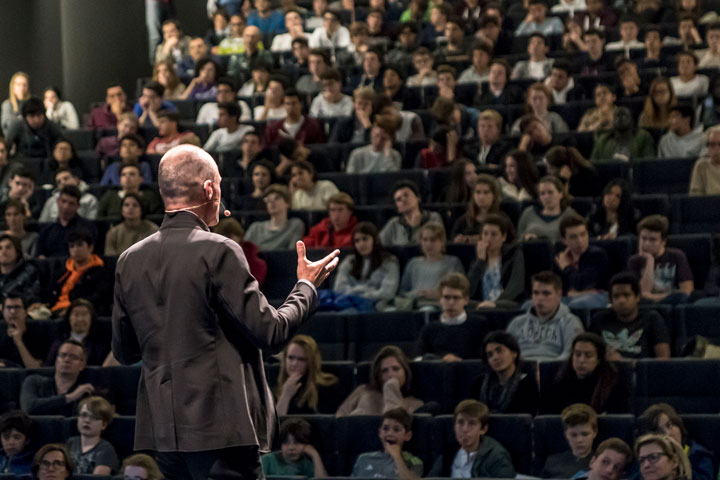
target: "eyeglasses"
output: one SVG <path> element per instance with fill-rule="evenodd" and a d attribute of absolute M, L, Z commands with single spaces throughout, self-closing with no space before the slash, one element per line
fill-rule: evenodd
<path fill-rule="evenodd" d="M 50 469 L 50 467 L 57 468 L 55 469 L 63 468 L 66 466 L 66 462 L 61 460 L 56 460 L 52 461 L 46 460 L 41 460 L 39 463 L 41 468 L 48 469 Z"/>
<path fill-rule="evenodd" d="M 652 453 L 645 456 L 639 457 L 638 458 L 638 463 L 641 467 L 646 461 L 653 465 L 658 462 L 661 457 L 663 456 L 667 456 L 668 455 L 662 452 L 655 452 L 657 453 Z"/>

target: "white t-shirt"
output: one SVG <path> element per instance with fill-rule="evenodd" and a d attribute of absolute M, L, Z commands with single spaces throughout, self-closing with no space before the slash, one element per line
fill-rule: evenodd
<path fill-rule="evenodd" d="M 351 97 L 347 95 L 343 95 L 339 102 L 331 103 L 326 100 L 322 93 L 319 93 L 313 100 L 310 107 L 309 116 L 317 118 L 345 116 L 353 116 L 353 102 Z"/>
<path fill-rule="evenodd" d="M 221 128 L 214 131 L 208 139 L 203 148 L 208 151 L 217 151 L 221 152 L 240 149 L 243 138 L 247 132 L 254 130 L 253 126 L 244 125 L 240 125 L 238 129 L 233 133 L 229 133 L 227 128 Z"/>
<path fill-rule="evenodd" d="M 283 107 L 279 107 L 270 109 L 266 118 L 267 121 L 276 120 L 283 120 L 286 116 L 286 111 Z M 254 108 L 253 112 L 253 116 L 255 120 L 259 120 L 263 114 L 265 110 L 265 105 L 259 105 Z"/>
<path fill-rule="evenodd" d="M 205 103 L 200 109 L 196 121 L 197 124 L 204 124 L 212 127 L 217 123 L 218 115 L 218 104 L 215 102 Z M 252 121 L 251 111 L 246 102 L 240 100 L 238 103 L 241 109 L 240 122 Z"/>
<path fill-rule="evenodd" d="M 707 95 L 709 86 L 709 80 L 707 76 L 699 74 L 696 74 L 692 80 L 688 82 L 683 82 L 678 75 L 670 79 L 673 89 L 677 97 L 703 96 Z"/>

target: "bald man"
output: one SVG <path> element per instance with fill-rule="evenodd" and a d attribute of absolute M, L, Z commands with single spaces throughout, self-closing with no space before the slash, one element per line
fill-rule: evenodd
<path fill-rule="evenodd" d="M 304 243 L 298 242 L 297 283 L 284 303 L 277 310 L 269 305 L 249 271 L 245 255 L 236 242 L 210 232 L 208 227 L 217 224 L 220 212 L 221 178 L 215 161 L 203 149 L 183 144 L 168 151 L 160 162 L 158 180 L 166 214 L 159 231 L 125 251 L 117 262 L 113 319 L 113 353 L 122 364 L 143 363 L 138 394 L 135 449 L 156 451 L 158 463 L 167 479 L 256 479 L 260 474 L 259 452 L 269 450 L 276 421 L 273 398 L 265 377 L 261 349 L 280 350 L 317 304 L 317 288 L 337 265 L 339 250 L 316 262 L 306 260 Z"/>
<path fill-rule="evenodd" d="M 228 64 L 228 74 L 237 76 L 249 73 L 251 65 L 260 62 L 273 65 L 273 58 L 270 52 L 264 49 L 261 39 L 261 33 L 257 26 L 246 26 L 243 32 L 244 51 L 240 54 L 232 55 Z"/>

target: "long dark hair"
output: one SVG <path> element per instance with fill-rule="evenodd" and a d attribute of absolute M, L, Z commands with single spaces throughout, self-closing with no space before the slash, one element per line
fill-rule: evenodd
<path fill-rule="evenodd" d="M 377 227 L 373 224 L 369 222 L 359 222 L 353 230 L 352 237 L 354 243 L 355 234 L 362 234 L 370 236 L 373 240 L 373 248 L 370 254 L 370 267 L 368 276 L 382 265 L 383 261 L 390 255 L 382 246 Z M 365 280 L 362 275 L 363 265 L 363 258 L 354 247 L 353 255 L 354 257 L 350 275 L 359 280 Z"/>
<path fill-rule="evenodd" d="M 451 173 L 450 184 L 448 187 L 445 197 L 446 202 L 451 203 L 464 203 L 472 198 L 472 189 L 466 184 L 465 177 L 465 167 L 472 162 L 466 160 L 459 160 L 454 162 L 451 168 Z"/>
<path fill-rule="evenodd" d="M 618 235 L 625 233 L 635 233 L 636 218 L 635 211 L 632 205 L 632 185 L 626 180 L 621 178 L 617 178 L 610 181 L 604 188 L 595 212 L 591 217 L 592 223 L 606 224 L 607 213 L 603 203 L 604 196 L 610 192 L 613 187 L 618 186 L 621 190 L 621 195 L 617 213 L 618 219 Z"/>
<path fill-rule="evenodd" d="M 533 158 L 531 154 L 525 151 L 519 150 L 513 150 L 505 156 L 510 157 L 515 160 L 517 167 L 517 186 L 518 186 L 526 190 L 533 198 L 537 199 L 537 185 L 539 178 L 539 174 Z M 503 163 L 503 172 L 506 166 Z"/>
<path fill-rule="evenodd" d="M 602 337 L 594 333 L 586 332 L 578 335 L 573 341 L 570 356 L 558 373 L 555 382 L 560 383 L 577 379 L 577 376 L 572 365 L 574 348 L 578 342 L 582 342 L 591 343 L 596 350 L 599 362 L 595 370 L 592 375 L 595 379 L 595 386 L 590 401 L 590 406 L 598 412 L 605 411 L 604 407 L 607 402 L 613 387 L 617 384 L 618 378 L 618 372 L 616 366 L 606 360 L 606 345 Z"/>

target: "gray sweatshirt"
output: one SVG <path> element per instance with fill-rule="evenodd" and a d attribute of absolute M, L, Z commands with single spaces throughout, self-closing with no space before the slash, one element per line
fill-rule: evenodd
<path fill-rule="evenodd" d="M 658 154 L 659 158 L 690 157 L 697 157 L 705 143 L 705 140 L 702 128 L 698 128 L 681 137 L 670 131 L 663 135 L 660 140 L 658 146 Z"/>
<path fill-rule="evenodd" d="M 399 283 L 399 264 L 396 257 L 390 256 L 383 261 L 383 263 L 364 280 L 360 280 L 354 277 L 350 273 L 354 264 L 355 255 L 347 255 L 339 265 L 333 288 L 335 292 L 344 294 L 355 295 L 375 301 L 380 300 L 391 300 L 395 295 L 397 291 Z M 369 259 L 363 259 L 363 276 L 365 277 L 370 267 L 370 263 Z"/>
<path fill-rule="evenodd" d="M 514 318 L 507 327 L 506 331 L 511 334 L 518 340 L 523 358 L 529 360 L 563 360 L 569 358 L 572 343 L 576 336 L 584 331 L 582 324 L 578 318 L 572 313 L 566 305 L 561 304 L 555 315 L 551 319 L 543 320 L 535 316 L 533 307 L 526 313 Z"/>

